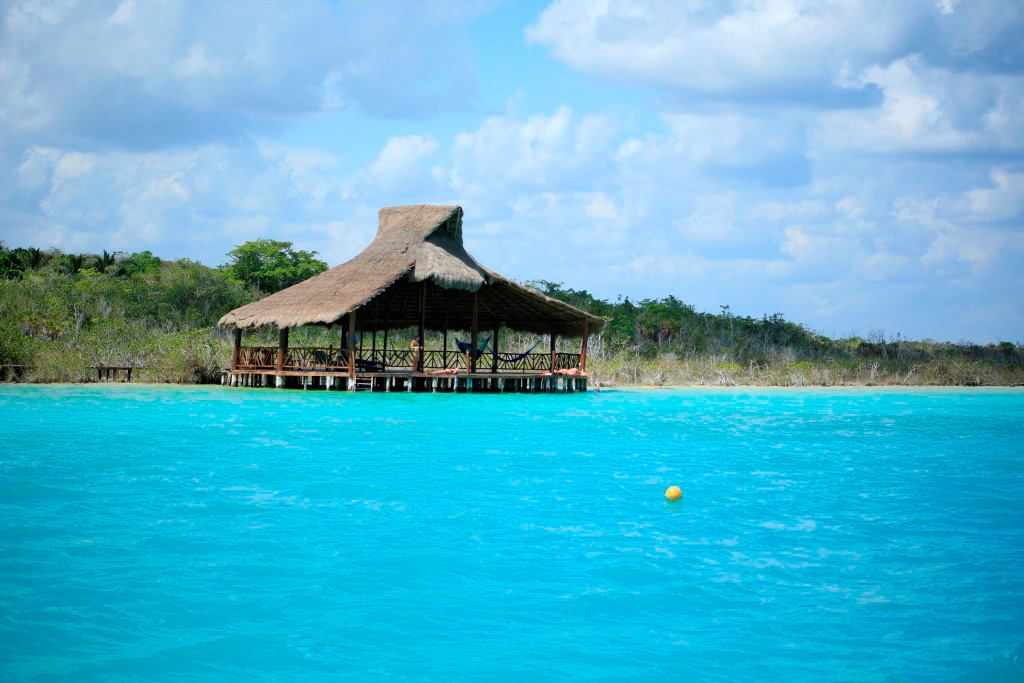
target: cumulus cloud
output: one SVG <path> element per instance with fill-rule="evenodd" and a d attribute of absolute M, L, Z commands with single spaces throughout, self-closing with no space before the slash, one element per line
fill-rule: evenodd
<path fill-rule="evenodd" d="M 376 160 L 368 168 L 367 175 L 372 182 L 383 188 L 392 190 L 410 182 L 422 181 L 422 161 L 438 149 L 438 143 L 433 136 L 410 135 L 408 136 L 396 136 L 388 139 Z"/>
<path fill-rule="evenodd" d="M 23 199 L 36 207 L 34 212 L 16 212 L 7 207 L 0 214 L 5 226 L 5 240 L 18 244 L 58 247 L 69 250 L 152 250 L 164 256 L 186 256 L 217 264 L 226 252 L 242 241 L 270 236 L 295 239 L 307 248 L 324 250 L 325 237 L 315 225 L 330 225 L 330 219 L 354 210 L 343 200 L 343 183 L 334 172 L 335 159 L 320 152 L 272 147 L 210 145 L 185 150 L 153 152 L 115 151 L 96 155 L 35 146 L 11 174 L 12 182 L 20 183 Z"/>
<path fill-rule="evenodd" d="M 609 161 L 616 148 L 621 124 L 611 115 L 575 115 L 568 106 L 562 106 L 552 114 L 536 114 L 521 120 L 509 115 L 487 117 L 476 130 L 458 133 L 455 137 L 452 152 L 451 186 L 465 197 L 486 194 L 495 195 L 521 188 L 536 188 L 559 189 L 592 185 L 603 170 L 610 168 Z"/>
<path fill-rule="evenodd" d="M 455 18 L 471 16 L 476 5 L 472 2 L 394 6 L 392 2 L 335 6 L 314 0 L 301 0 L 284 5 L 264 0 L 208 3 L 183 0 L 139 4 L 136 0 L 42 3 L 23 0 L 6 5 L 0 16 L 0 126 L 10 138 L 31 137 L 35 144 L 155 149 L 170 145 L 236 139 L 243 134 L 275 128 L 285 121 L 354 103 L 377 115 L 417 118 L 463 104 L 475 88 L 475 77 L 459 37 L 465 30 Z"/>
<path fill-rule="evenodd" d="M 897 60 L 886 66 L 871 66 L 858 77 L 858 83 L 876 85 L 883 92 L 883 100 L 878 108 L 825 113 L 821 118 L 817 133 L 821 147 L 831 150 L 854 150 L 888 154 L 910 151 L 946 152 L 1023 150 L 1024 134 L 1018 125 L 1007 125 L 1009 121 L 1020 122 L 1024 117 L 1024 76 L 1017 75 L 960 73 L 929 66 L 918 57 Z"/>
<path fill-rule="evenodd" d="M 1019 35 L 1024 18 L 1019 8 L 994 0 L 958 4 L 919 0 L 897 3 L 880 0 L 771 0 L 731 2 L 676 2 L 669 0 L 555 0 L 526 31 L 527 40 L 544 45 L 571 67 L 610 78 L 721 97 L 756 96 L 776 100 L 793 100 L 845 106 L 851 99 L 836 98 L 837 92 L 863 89 L 865 84 L 849 78 L 874 65 L 919 53 L 938 63 L 972 68 L 998 58 L 1019 66 L 1022 49 L 1013 35 Z"/>
<path fill-rule="evenodd" d="M 1024 173 L 1012 173 L 1003 168 L 992 168 L 991 173 L 992 187 L 971 189 L 965 194 L 966 206 L 970 216 L 974 221 L 987 223 L 991 222 L 1020 221 L 1024 220 Z"/>

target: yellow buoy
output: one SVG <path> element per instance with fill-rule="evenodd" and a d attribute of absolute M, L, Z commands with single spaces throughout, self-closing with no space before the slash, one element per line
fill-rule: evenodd
<path fill-rule="evenodd" d="M 682 490 L 677 486 L 671 486 L 666 490 L 665 495 L 668 500 L 680 500 L 682 496 Z"/>

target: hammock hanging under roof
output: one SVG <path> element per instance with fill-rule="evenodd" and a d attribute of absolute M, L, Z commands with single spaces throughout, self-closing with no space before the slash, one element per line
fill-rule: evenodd
<path fill-rule="evenodd" d="M 499 361 L 504 364 L 514 364 L 524 359 L 541 343 L 542 339 L 538 339 L 536 343 L 525 352 L 521 354 L 515 355 L 497 353 L 496 351 L 492 352 L 497 359 Z"/>
<path fill-rule="evenodd" d="M 474 359 L 477 360 L 483 355 L 490 341 L 490 337 L 484 339 L 479 348 L 479 349 L 474 352 Z M 463 342 L 455 338 L 455 341 L 458 348 L 462 353 L 469 353 L 472 349 L 472 344 L 470 343 Z"/>

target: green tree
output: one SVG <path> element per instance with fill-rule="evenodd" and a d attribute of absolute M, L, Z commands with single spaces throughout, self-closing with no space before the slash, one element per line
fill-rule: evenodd
<path fill-rule="evenodd" d="M 114 254 L 109 253 L 104 249 L 102 255 L 95 257 L 95 269 L 101 273 L 106 273 L 109 268 L 114 265 L 116 259 Z"/>
<path fill-rule="evenodd" d="M 66 254 L 64 261 L 64 266 L 67 272 L 72 275 L 77 273 L 85 267 L 85 256 L 81 254 Z"/>
<path fill-rule="evenodd" d="M 123 257 L 117 261 L 116 274 L 122 276 L 133 275 L 143 273 L 157 269 L 161 266 L 161 259 L 153 255 L 150 251 L 146 250 L 147 251 L 137 252 Z"/>
<path fill-rule="evenodd" d="M 0 278 L 9 279 L 20 277 L 22 270 L 21 260 L 16 251 L 9 250 L 0 240 Z"/>
<path fill-rule="evenodd" d="M 223 266 L 228 274 L 233 278 L 264 293 L 273 293 L 309 278 L 327 269 L 326 263 L 315 258 L 317 251 L 292 250 L 292 243 L 265 239 L 245 242 L 228 253 L 230 261 Z"/>

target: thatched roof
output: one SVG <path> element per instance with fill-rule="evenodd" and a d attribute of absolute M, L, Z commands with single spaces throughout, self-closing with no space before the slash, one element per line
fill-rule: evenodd
<path fill-rule="evenodd" d="M 244 328 L 272 325 L 280 328 L 307 325 L 337 325 L 350 313 L 356 313 L 357 327 L 364 331 L 412 326 L 418 323 L 421 297 L 424 302 L 427 329 L 470 329 L 473 291 L 478 295 L 478 326 L 485 331 L 499 324 L 510 329 L 573 336 L 583 334 L 584 322 L 591 333 L 602 329 L 604 320 L 506 278 L 476 262 L 462 246 L 462 207 L 419 205 L 381 208 L 378 232 L 372 243 L 353 259 L 288 288 L 225 314 L 218 323 L 222 326 Z"/>

